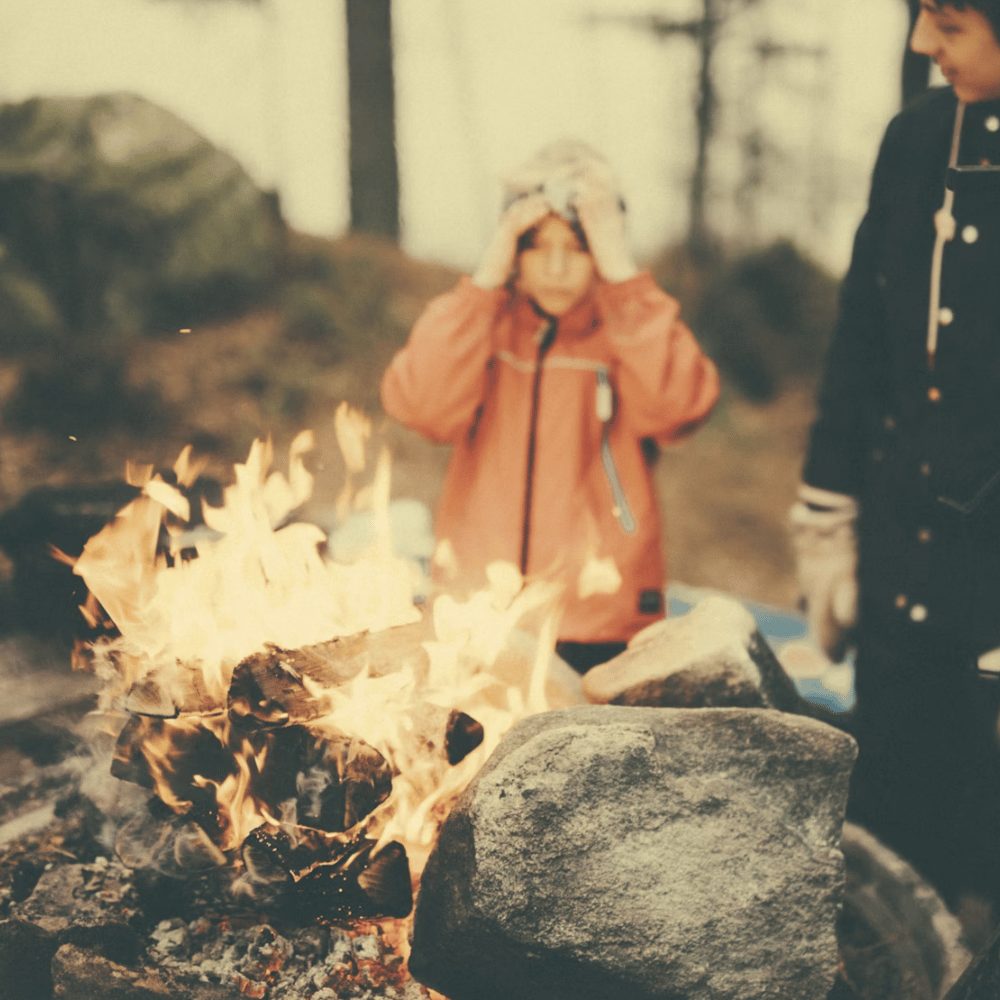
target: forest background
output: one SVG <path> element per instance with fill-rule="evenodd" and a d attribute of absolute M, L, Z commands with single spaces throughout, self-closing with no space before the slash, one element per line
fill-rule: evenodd
<path fill-rule="evenodd" d="M 623 180 L 634 244 L 663 286 L 680 298 L 687 318 L 725 375 L 724 399 L 701 433 L 663 455 L 656 469 L 673 578 L 788 608 L 796 597 L 784 518 L 794 492 L 836 296 L 881 130 L 903 101 L 929 83 L 929 67 L 903 55 L 914 4 L 898 0 L 506 0 L 75 0 L 0 0 L 4 30 L 0 48 L 0 300 L 0 509 L 14 509 L 36 490 L 119 480 L 127 460 L 166 466 L 190 442 L 222 480 L 256 435 L 271 434 L 280 451 L 303 426 L 317 431 L 315 516 L 332 527 L 332 504 L 343 478 L 331 417 L 340 399 L 365 408 L 394 453 L 394 494 L 435 503 L 447 454 L 382 418 L 377 403 L 378 376 L 426 301 L 472 267 L 496 217 L 499 175 L 547 139 L 577 134 L 608 154 Z M 253 281 L 213 280 L 220 271 L 191 217 L 199 192 L 190 164 L 166 154 L 172 119 L 89 102 L 96 94 L 135 92 L 180 119 L 232 157 L 273 222 L 265 266 Z M 143 198 L 128 195 L 126 172 L 105 174 L 96 199 L 82 134 L 113 107 L 158 156 L 157 204 L 151 206 L 148 163 Z M 25 182 L 27 155 L 9 143 L 30 113 L 42 122 L 38 98 L 45 99 L 46 149 L 62 151 Z M 165 295 L 155 254 L 140 252 L 142 238 L 167 234 L 186 261 L 186 281 Z M 116 199 L 154 214 L 160 229 L 105 208 Z M 128 272 L 156 309 L 122 293 L 114 278 Z M 8 540 L 0 580 L 13 579 L 16 545 Z M 160 139 L 147 133 L 159 121 L 170 122 Z"/>

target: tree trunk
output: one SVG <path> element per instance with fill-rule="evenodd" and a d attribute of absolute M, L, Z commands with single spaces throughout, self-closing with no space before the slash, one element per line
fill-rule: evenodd
<path fill-rule="evenodd" d="M 346 0 L 347 20 L 350 147 L 349 162 L 351 230 L 378 234 L 397 239 L 399 235 L 399 188 L 395 140 L 394 90 L 391 28 L 391 0 Z"/>
<path fill-rule="evenodd" d="M 703 14 L 697 40 L 699 55 L 698 95 L 696 109 L 696 157 L 690 185 L 688 241 L 691 250 L 696 256 L 708 252 L 711 242 L 706 215 L 706 206 L 709 175 L 709 147 L 714 132 L 717 102 L 713 78 L 713 61 L 717 40 L 717 32 L 720 20 L 717 0 L 703 0 Z"/>

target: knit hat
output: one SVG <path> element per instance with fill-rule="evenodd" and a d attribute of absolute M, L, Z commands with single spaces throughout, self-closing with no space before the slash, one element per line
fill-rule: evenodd
<path fill-rule="evenodd" d="M 554 212 L 572 223 L 576 221 L 575 200 L 582 182 L 602 187 L 617 197 L 624 210 L 624 205 L 614 173 L 608 161 L 589 145 L 579 140 L 564 138 L 545 145 L 525 162 L 503 176 L 503 207 L 507 207 L 520 198 L 539 192 L 544 194 Z"/>

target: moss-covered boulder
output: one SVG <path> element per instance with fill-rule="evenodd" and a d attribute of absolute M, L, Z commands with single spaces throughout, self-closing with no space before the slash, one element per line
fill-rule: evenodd
<path fill-rule="evenodd" d="M 133 94 L 119 93 L 83 98 L 41 98 L 0 106 L 0 238 L 6 270 L 15 275 L 25 309 L 14 310 L 0 336 L 8 344 L 30 339 L 30 324 L 49 328 L 60 323 L 71 331 L 128 333 L 189 325 L 208 314 L 236 309 L 259 296 L 272 280 L 283 244 L 283 229 L 274 197 L 260 190 L 239 163 L 169 111 Z"/>

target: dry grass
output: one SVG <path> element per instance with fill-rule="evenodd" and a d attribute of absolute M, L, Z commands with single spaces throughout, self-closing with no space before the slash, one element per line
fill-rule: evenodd
<path fill-rule="evenodd" d="M 99 434 L 49 433 L 0 425 L 0 507 L 11 504 L 33 486 L 119 479 L 128 460 L 169 465 L 188 441 L 209 460 L 209 471 L 227 480 L 231 463 L 243 457 L 255 436 L 272 434 L 279 454 L 302 426 L 316 430 L 316 506 L 331 504 L 342 484 L 343 471 L 333 432 L 333 411 L 342 398 L 361 405 L 374 416 L 377 438 L 389 445 L 394 457 L 394 494 L 436 503 L 447 458 L 447 449 L 432 445 L 382 417 L 377 411 L 377 387 L 382 368 L 426 301 L 452 283 L 455 275 L 447 269 L 411 261 L 392 247 L 374 240 L 354 237 L 336 242 L 298 239 L 296 253 L 331 274 L 356 274 L 387 290 L 370 347 L 354 344 L 350 361 L 328 361 L 288 336 L 278 308 L 267 308 L 235 320 L 134 342 L 128 357 L 128 384 L 161 399 L 173 416 L 152 434 L 125 427 Z M 655 472 L 669 539 L 668 556 L 673 577 L 689 584 L 716 587 L 772 604 L 790 607 L 796 597 L 783 521 L 795 489 L 811 408 L 811 391 L 801 387 L 766 405 L 752 405 L 728 391 L 710 422 L 688 441 L 665 452 Z M 0 365 L 0 406 L 17 386 L 20 366 L 9 359 Z M 337 296 L 320 278 L 314 283 L 323 295 Z"/>

